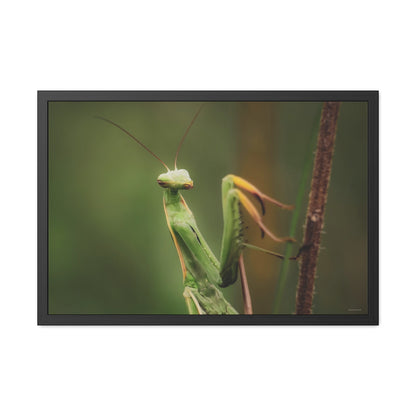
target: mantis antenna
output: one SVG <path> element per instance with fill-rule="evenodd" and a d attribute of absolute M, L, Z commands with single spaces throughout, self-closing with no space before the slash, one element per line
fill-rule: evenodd
<path fill-rule="evenodd" d="M 165 168 L 169 171 L 171 171 L 170 170 L 166 164 L 155 154 L 146 146 L 139 140 L 135 137 L 128 131 L 116 123 L 110 120 L 100 116 L 96 116 L 96 118 L 100 119 L 109 123 L 123 131 L 125 133 L 134 140 L 146 150 L 153 156 L 162 163 Z"/>
<path fill-rule="evenodd" d="M 177 161 L 179 152 L 184 141 L 190 129 L 194 123 L 202 109 L 204 105 L 204 102 L 199 108 L 193 118 L 191 122 L 188 126 L 181 140 L 177 149 L 175 157 L 174 168 L 177 169 Z"/>

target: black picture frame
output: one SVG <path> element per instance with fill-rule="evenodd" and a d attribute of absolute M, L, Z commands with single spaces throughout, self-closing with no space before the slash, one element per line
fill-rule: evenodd
<path fill-rule="evenodd" d="M 378 137 L 379 133 L 379 96 L 378 91 L 38 91 L 38 325 L 378 325 L 379 319 L 379 241 L 378 215 L 379 159 Z M 320 315 L 316 314 L 306 315 L 199 315 L 103 315 L 64 315 L 48 313 L 48 103 L 52 101 L 205 101 L 309 101 L 313 102 L 336 101 L 360 101 L 368 103 L 368 315 Z"/>

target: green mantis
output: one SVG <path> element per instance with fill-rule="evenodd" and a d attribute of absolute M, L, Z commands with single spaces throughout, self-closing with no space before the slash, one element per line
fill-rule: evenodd
<path fill-rule="evenodd" d="M 170 170 L 166 164 L 139 140 L 128 131 L 113 121 L 104 118 L 98 117 L 121 130 L 139 144 L 163 164 L 167 171 L 158 176 L 157 183 L 164 189 L 163 204 L 167 224 L 179 257 L 183 277 L 185 301 L 190 314 L 239 314 L 236 310 L 225 298 L 221 289 L 233 284 L 241 277 L 244 306 L 244 313 L 252 314 L 251 298 L 248 287 L 243 258 L 243 248 L 256 249 L 280 258 L 282 255 L 248 244 L 244 239 L 242 220 L 242 207 L 250 215 L 261 231 L 262 236 L 266 235 L 277 242 L 294 241 L 291 237 L 278 238 L 264 224 L 260 213 L 245 193 L 251 194 L 259 202 L 264 216 L 266 201 L 285 209 L 293 209 L 293 206 L 285 205 L 263 193 L 251 183 L 238 176 L 230 174 L 222 178 L 222 200 L 224 225 L 222 239 L 221 251 L 219 261 L 209 247 L 198 227 L 193 214 L 180 192 L 193 189 L 193 182 L 187 170 L 177 168 L 177 161 L 180 149 L 190 129 L 201 111 L 202 105 L 196 113 L 186 130 L 180 142 L 175 155 L 174 169 Z"/>

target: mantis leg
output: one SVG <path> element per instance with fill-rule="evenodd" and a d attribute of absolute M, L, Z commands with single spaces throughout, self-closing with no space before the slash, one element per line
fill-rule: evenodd
<path fill-rule="evenodd" d="M 205 312 L 199 303 L 195 295 L 190 287 L 186 286 L 183 295 L 185 298 L 186 303 L 188 308 L 189 314 L 193 315 L 197 314 L 201 315 L 206 314 Z"/>
<path fill-rule="evenodd" d="M 280 242 L 295 241 L 289 237 L 280 238 L 274 235 L 264 224 L 260 214 L 254 205 L 242 191 L 243 190 L 252 194 L 260 202 L 263 214 L 265 213 L 265 208 L 264 201 L 268 201 L 284 209 L 293 209 L 293 206 L 286 205 L 266 195 L 253 185 L 244 179 L 234 175 L 227 175 L 222 182 L 222 190 L 224 229 L 222 243 L 220 262 L 221 287 L 226 287 L 234 283 L 238 279 L 239 261 L 242 249 L 246 246 L 243 239 L 243 230 L 241 216 L 240 205 L 243 206 L 259 227 L 263 237 L 265 233 L 276 242 Z M 260 249 L 261 250 L 277 256 L 282 257 L 281 255 Z M 251 248 L 257 248 L 253 246 L 246 245 Z"/>
<path fill-rule="evenodd" d="M 247 277 L 246 275 L 243 254 L 241 254 L 239 260 L 239 266 L 241 279 L 242 291 L 244 306 L 244 314 L 248 314 L 249 315 L 253 314 L 253 310 L 252 306 L 251 297 L 248 285 Z"/>

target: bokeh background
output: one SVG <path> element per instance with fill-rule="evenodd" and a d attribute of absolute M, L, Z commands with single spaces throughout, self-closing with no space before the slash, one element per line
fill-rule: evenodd
<path fill-rule="evenodd" d="M 49 314 L 186 314 L 180 264 L 167 227 L 162 204 L 163 190 L 157 185 L 156 177 L 165 170 L 161 164 L 121 131 L 94 116 L 106 117 L 118 123 L 138 137 L 172 168 L 177 145 L 199 106 L 197 102 L 49 102 Z M 190 131 L 179 156 L 178 167 L 188 169 L 196 187 L 183 194 L 211 248 L 219 256 L 222 231 L 221 180 L 228 172 L 243 176 L 266 193 L 287 204 L 294 204 L 301 179 L 305 159 L 311 151 L 310 144 L 321 109 L 321 103 L 300 102 L 256 103 L 208 102 Z M 313 312 L 326 314 L 367 313 L 367 103 L 345 102 L 341 106 L 322 246 L 318 266 Z M 245 250 L 245 260 L 255 314 L 272 313 L 282 261 L 262 253 Z M 264 223 L 279 236 L 288 235 L 292 213 L 267 204 Z M 278 313 L 294 314 L 298 264 L 291 261 Z M 285 247 L 267 239 L 261 240 L 259 230 L 246 214 L 247 237 L 251 243 L 284 253 Z M 239 282 L 224 292 L 238 310 L 242 311 L 241 290 Z M 295 238 L 301 242 L 310 180 L 309 178 Z"/>

